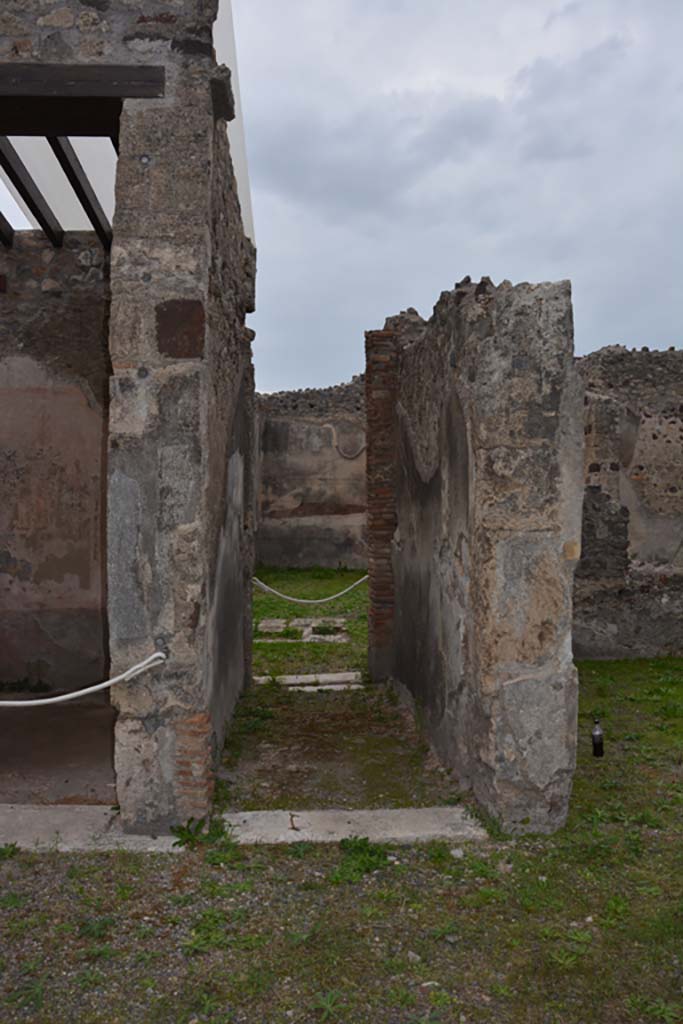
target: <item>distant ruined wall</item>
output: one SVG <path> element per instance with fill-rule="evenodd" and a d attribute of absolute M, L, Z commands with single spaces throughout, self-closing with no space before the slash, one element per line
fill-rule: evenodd
<path fill-rule="evenodd" d="M 569 283 L 494 287 L 487 278 L 475 286 L 467 279 L 452 291 L 443 293 L 428 323 L 388 321 L 384 330 L 366 334 L 368 425 L 368 524 L 370 583 L 370 665 L 375 679 L 387 673 L 415 700 L 436 749 L 487 809 L 513 831 L 553 830 L 565 821 L 575 760 L 577 681 L 571 651 L 573 573 L 579 554 L 582 493 L 582 385 L 573 365 L 572 314 Z"/>
<path fill-rule="evenodd" d="M 649 352 L 611 346 L 576 361 L 587 388 L 585 412 L 585 467 L 586 499 L 584 507 L 583 552 L 576 580 L 574 645 L 576 656 L 600 658 L 645 657 L 683 653 L 683 405 L 683 351 Z"/>
<path fill-rule="evenodd" d="M 62 249 L 54 249 L 41 232 L 18 232 L 11 250 L 0 249 L 0 479 L 3 485 L 0 506 L 0 683 L 38 682 L 67 692 L 103 679 L 106 668 L 105 563 L 106 451 L 109 358 L 107 345 L 108 263 L 94 232 L 67 233 Z"/>
<path fill-rule="evenodd" d="M 258 396 L 259 467 L 257 472 L 259 495 L 258 528 L 256 546 L 258 563 L 284 567 L 339 566 L 363 568 L 367 562 L 365 531 L 366 509 L 365 401 L 363 377 L 357 377 L 347 385 Z"/>

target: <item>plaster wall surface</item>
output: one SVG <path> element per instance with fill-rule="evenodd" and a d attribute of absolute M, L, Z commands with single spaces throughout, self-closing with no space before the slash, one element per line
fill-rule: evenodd
<path fill-rule="evenodd" d="M 2 488 L 0 507 L 0 681 L 14 683 L 39 682 L 57 690 L 70 691 L 106 677 L 104 538 L 108 356 L 106 335 L 108 300 L 108 270 L 102 249 L 93 233 L 67 233 L 63 249 L 53 249 L 41 232 L 19 232 L 12 249 L 0 251 L 0 473 Z"/>
<path fill-rule="evenodd" d="M 389 540 L 394 609 L 389 648 L 389 672 L 417 705 L 437 751 L 487 808 L 511 830 L 553 830 L 565 821 L 575 760 L 577 680 L 571 653 L 572 580 L 580 548 L 582 485 L 582 385 L 573 365 L 572 313 L 569 283 L 494 287 L 487 278 L 476 286 L 467 279 L 452 292 L 444 292 L 417 340 L 404 343 L 394 317 L 381 332 L 368 333 L 369 525 L 372 606 L 379 596 L 387 636 L 387 565 L 381 561 L 375 534 Z M 377 636 L 371 608 L 371 665 Z M 390 370 L 392 358 L 396 369 L 393 391 Z M 377 419 L 377 405 L 384 408 L 383 422 Z"/>
<path fill-rule="evenodd" d="M 263 564 L 294 567 L 322 566 L 363 568 L 367 564 L 366 535 L 366 469 L 364 380 L 356 377 L 351 383 L 330 388 L 258 396 L 259 446 L 259 515 L 257 539 L 257 560 Z"/>
<path fill-rule="evenodd" d="M 116 689 L 115 769 L 122 822 L 127 830 L 149 832 L 207 813 L 211 800 L 214 762 L 223 738 L 225 717 L 244 683 L 249 661 L 249 588 L 253 500 L 249 479 L 253 441 L 248 434 L 252 398 L 251 335 L 244 327 L 245 314 L 254 307 L 255 252 L 245 236 L 225 125 L 234 108 L 229 69 L 216 65 L 212 35 L 218 0 L 186 0 L 181 5 L 153 0 L 142 7 L 124 0 L 97 3 L 9 0 L 0 11 L 0 60 L 163 66 L 166 92 L 160 99 L 125 99 L 121 117 L 111 269 L 109 350 L 112 364 L 108 466 L 108 613 L 112 672 L 121 672 L 157 648 L 167 652 L 166 664 L 143 679 Z"/>

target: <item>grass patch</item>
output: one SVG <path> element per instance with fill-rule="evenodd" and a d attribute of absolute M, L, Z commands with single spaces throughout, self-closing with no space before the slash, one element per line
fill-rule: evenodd
<path fill-rule="evenodd" d="M 255 643 L 253 659 L 254 676 L 271 676 L 342 671 L 359 671 L 367 674 L 368 626 L 367 622 L 368 594 L 367 583 L 336 601 L 317 606 L 295 605 L 254 588 L 253 619 L 256 628 L 263 619 L 286 619 L 313 617 L 344 617 L 348 620 L 344 630 L 349 636 L 349 643 Z M 259 566 L 256 575 L 269 585 L 289 595 L 308 599 L 326 597 L 341 591 L 365 575 L 364 571 L 340 569 L 278 569 Z M 255 633 L 259 640 L 298 639 L 301 631 L 287 627 L 285 633 L 275 634 Z M 333 626 L 320 626 L 315 628 L 317 635 L 324 636 L 338 632 Z"/>

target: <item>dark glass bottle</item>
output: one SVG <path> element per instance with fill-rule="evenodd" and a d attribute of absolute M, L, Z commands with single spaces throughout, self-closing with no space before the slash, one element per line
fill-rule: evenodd
<path fill-rule="evenodd" d="M 592 737 L 593 753 L 594 757 L 604 757 L 604 734 L 599 719 L 595 718 L 594 721 L 594 726 L 592 730 Z"/>

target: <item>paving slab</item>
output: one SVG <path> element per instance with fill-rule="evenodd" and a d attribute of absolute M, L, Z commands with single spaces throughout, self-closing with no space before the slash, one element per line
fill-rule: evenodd
<path fill-rule="evenodd" d="M 126 850 L 132 852 L 163 853 L 178 852 L 179 848 L 173 846 L 174 837 L 170 835 L 156 836 L 129 835 L 122 831 L 119 814 L 109 807 L 88 805 L 54 805 L 0 804 L 0 846 L 13 843 L 23 849 L 45 852 L 51 851 L 68 852 L 103 852 L 117 850 Z"/>
<path fill-rule="evenodd" d="M 241 844 L 287 844 L 305 841 L 315 843 L 334 843 L 353 836 L 362 836 L 376 842 L 388 842 L 402 844 L 440 840 L 451 842 L 482 841 L 488 837 L 486 831 L 460 807 L 440 807 L 388 809 L 288 811 L 284 810 L 235 812 L 224 815 L 224 820 L 233 830 L 234 839 Z"/>
<path fill-rule="evenodd" d="M 279 633 L 283 632 L 287 625 L 287 620 L 283 619 L 263 619 L 258 624 L 258 630 L 263 633 Z"/>

